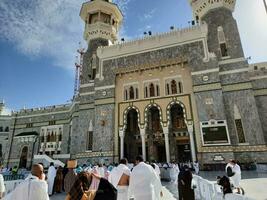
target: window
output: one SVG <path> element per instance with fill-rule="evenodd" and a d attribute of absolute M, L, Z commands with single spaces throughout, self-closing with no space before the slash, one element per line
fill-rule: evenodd
<path fill-rule="evenodd" d="M 227 47 L 226 49 L 226 45 L 227 44 L 224 43 L 220 44 L 221 53 L 222 57 L 224 57 L 228 56 Z"/>
<path fill-rule="evenodd" d="M 182 82 L 180 82 L 178 83 L 179 89 L 179 93 L 183 93 L 183 91 Z"/>
<path fill-rule="evenodd" d="M 151 83 L 149 89 L 150 93 L 150 97 L 154 97 L 155 95 L 155 90 L 154 85 L 155 84 Z"/>
<path fill-rule="evenodd" d="M 93 132 L 92 131 L 88 131 L 87 140 L 87 150 L 92 151 L 93 149 Z"/>
<path fill-rule="evenodd" d="M 149 97 L 148 96 L 148 89 L 149 88 L 145 87 L 145 98 Z"/>
<path fill-rule="evenodd" d="M 225 145 L 230 144 L 229 137 L 228 129 L 227 124 L 225 120 L 221 120 L 225 123 L 218 123 L 218 121 L 212 120 L 211 120 L 207 122 L 201 122 L 201 131 L 202 135 L 203 143 L 204 146 L 211 145 Z"/>
<path fill-rule="evenodd" d="M 172 80 L 171 83 L 171 88 L 172 94 L 177 94 L 177 84 L 175 80 Z"/>
<path fill-rule="evenodd" d="M 156 86 L 157 96 L 160 96 L 159 85 Z"/>
<path fill-rule="evenodd" d="M 96 77 L 96 71 L 95 67 L 92 71 L 92 79 L 94 80 Z"/>
<path fill-rule="evenodd" d="M 136 88 L 136 99 L 140 98 L 139 97 L 138 92 L 138 88 Z"/>
<path fill-rule="evenodd" d="M 125 99 L 127 102 L 128 98 L 128 92 L 129 91 L 125 90 Z"/>
<path fill-rule="evenodd" d="M 218 40 L 221 52 L 222 57 L 224 57 L 228 56 L 228 52 L 226 44 L 226 40 L 223 28 L 220 26 L 220 28 L 219 26 L 217 30 L 218 32 Z"/>
<path fill-rule="evenodd" d="M 134 88 L 131 86 L 129 90 L 129 98 L 130 100 L 134 99 Z"/>
<path fill-rule="evenodd" d="M 0 127 L 0 132 L 3 132 L 3 127 Z"/>
<path fill-rule="evenodd" d="M 27 123 L 26 126 L 26 128 L 32 128 L 33 127 L 33 123 Z"/>
<path fill-rule="evenodd" d="M 171 94 L 170 93 L 170 90 L 168 82 L 166 85 L 167 95 Z"/>
<path fill-rule="evenodd" d="M 54 120 L 50 121 L 49 120 L 49 125 L 55 125 L 56 123 L 56 121 Z"/>
<path fill-rule="evenodd" d="M 93 13 L 95 14 L 90 14 L 89 17 L 89 24 L 92 24 L 98 22 L 99 18 L 98 20 L 98 13 Z"/>
<path fill-rule="evenodd" d="M 237 119 L 236 118 L 235 123 L 236 128 L 239 141 L 239 143 L 244 143 L 246 142 L 243 128 L 241 119 Z"/>
<path fill-rule="evenodd" d="M 5 132 L 9 132 L 9 127 L 6 127 L 5 130 Z"/>

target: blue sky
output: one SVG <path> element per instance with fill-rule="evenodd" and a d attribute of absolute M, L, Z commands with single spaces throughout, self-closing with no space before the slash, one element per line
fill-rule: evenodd
<path fill-rule="evenodd" d="M 73 94 L 74 80 L 74 65 L 77 47 L 79 42 L 83 40 L 83 23 L 79 16 L 79 11 L 83 0 L 0 0 L 0 7 L 0 99 L 4 99 L 7 105 L 11 109 L 17 110 L 24 107 L 29 108 L 60 104 L 65 103 L 71 99 Z M 180 28 L 188 26 L 188 21 L 192 18 L 191 9 L 187 0 L 116 0 L 124 14 L 125 19 L 120 35 L 128 40 L 141 37 L 144 31 L 160 32 L 164 32 L 168 31 L 170 26 L 174 26 Z M 236 10 L 234 15 L 237 20 L 246 57 L 251 56 L 252 58 L 251 62 L 258 62 L 267 61 L 267 15 L 264 11 L 262 0 L 237 0 Z"/>

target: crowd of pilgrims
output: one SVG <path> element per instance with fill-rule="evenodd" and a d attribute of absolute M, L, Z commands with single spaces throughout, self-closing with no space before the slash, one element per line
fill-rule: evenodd
<path fill-rule="evenodd" d="M 159 200 L 163 198 L 163 192 L 161 183 L 162 173 L 168 172 L 171 182 L 178 185 L 179 200 L 194 200 L 194 192 L 191 186 L 192 178 L 192 168 L 198 175 L 199 169 L 198 162 L 192 163 L 183 163 L 177 164 L 173 162 L 171 163 L 152 163 L 144 162 L 142 156 L 137 156 L 134 164 L 129 164 L 126 158 L 121 159 L 119 163 L 106 165 L 98 164 L 93 165 L 89 164 L 78 166 L 76 160 L 69 160 L 67 164 L 64 168 L 60 167 L 55 168 L 54 163 L 51 163 L 46 176 L 40 175 L 44 173 L 42 163 L 33 165 L 32 173 L 26 180 L 30 180 L 28 185 L 21 189 L 27 194 L 32 196 L 24 199 L 26 200 L 48 200 L 50 196 L 56 193 L 66 192 L 66 196 L 65 200 Z M 38 188 L 32 189 L 30 188 L 35 186 L 31 180 L 36 177 L 41 177 L 40 180 L 48 183 Z M 20 192 L 12 192 L 7 199 L 16 199 Z M 38 174 L 36 171 L 40 171 L 39 176 Z"/>

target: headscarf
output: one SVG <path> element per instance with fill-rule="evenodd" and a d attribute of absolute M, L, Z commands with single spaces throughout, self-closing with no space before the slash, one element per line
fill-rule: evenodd
<path fill-rule="evenodd" d="M 92 178 L 91 174 L 86 172 L 80 172 L 82 173 L 78 174 L 77 180 L 76 180 L 69 193 L 70 197 L 71 200 L 80 200 L 84 194 L 85 192 L 89 190 L 91 184 Z"/>

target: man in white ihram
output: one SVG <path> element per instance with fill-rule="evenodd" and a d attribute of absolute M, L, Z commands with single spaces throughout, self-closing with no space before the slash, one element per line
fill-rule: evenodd
<path fill-rule="evenodd" d="M 127 200 L 129 199 L 128 194 L 129 181 L 131 172 L 127 166 L 128 161 L 126 161 L 128 160 L 124 158 L 120 160 L 120 164 L 115 168 L 112 170 L 109 176 L 109 181 L 117 190 L 117 200 Z"/>
<path fill-rule="evenodd" d="M 56 176 L 56 170 L 54 166 L 54 163 L 52 162 L 51 161 L 50 166 L 48 169 L 47 179 L 48 187 L 48 194 L 51 195 L 53 194 L 54 181 Z"/>
<path fill-rule="evenodd" d="M 141 156 L 137 156 L 136 159 L 135 163 L 136 165 L 133 169 L 130 177 L 129 190 L 129 197 L 134 199 L 135 200 L 156 200 L 162 197 L 160 180 L 152 166 L 148 165 L 147 164 L 143 162 L 143 158 Z"/>
<path fill-rule="evenodd" d="M 49 197 L 47 192 L 48 188 L 47 184 L 45 180 L 45 175 L 43 172 L 43 166 L 39 164 L 34 164 L 32 167 L 31 175 L 23 182 L 17 186 L 15 190 L 13 191 L 4 198 L 4 200 L 49 200 Z"/>
<path fill-rule="evenodd" d="M 226 167 L 226 171 L 230 179 L 230 180 L 235 188 L 237 189 L 238 193 L 240 193 L 240 187 L 241 175 L 241 171 L 240 167 L 235 160 L 230 160 Z M 229 176 L 228 167 L 230 167 L 232 171 L 232 175 Z"/>

